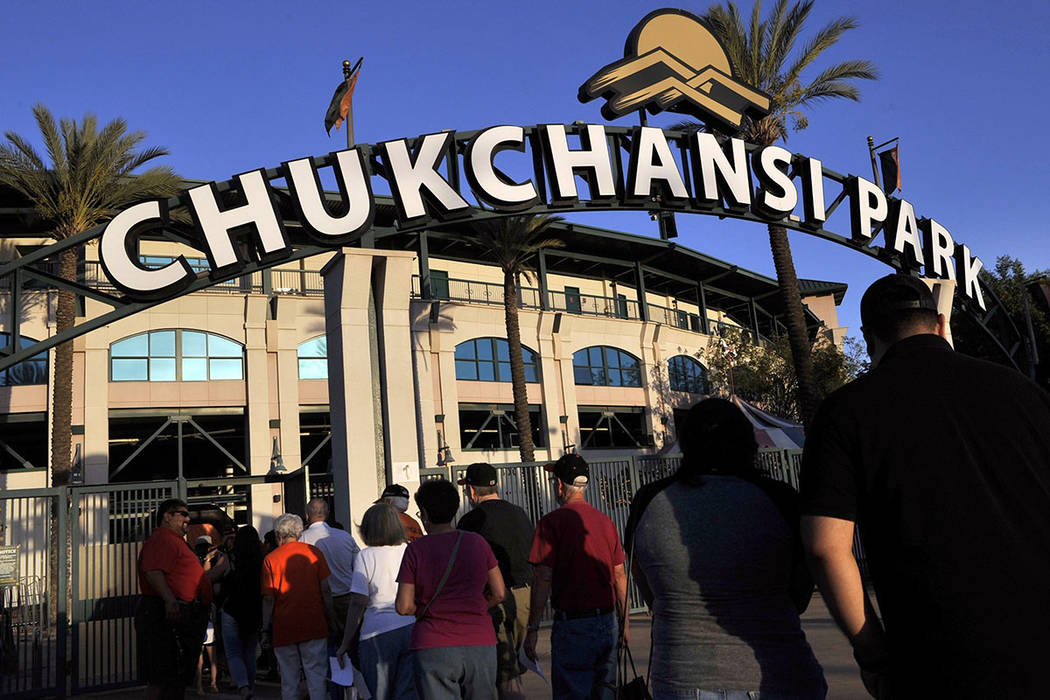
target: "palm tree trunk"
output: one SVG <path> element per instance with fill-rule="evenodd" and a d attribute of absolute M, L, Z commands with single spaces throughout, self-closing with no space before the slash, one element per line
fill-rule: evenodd
<path fill-rule="evenodd" d="M 67 341 L 55 347 L 52 412 L 52 478 L 54 487 L 69 485 L 71 469 L 72 407 L 73 341 Z M 60 333 L 73 327 L 75 320 L 75 296 L 73 292 L 59 289 L 56 316 L 56 333 Z M 78 247 L 70 247 L 61 252 L 59 274 L 64 280 L 75 281 Z"/>
<path fill-rule="evenodd" d="M 783 226 L 769 225 L 768 229 L 771 249 L 779 287 L 779 291 L 785 311 L 785 321 L 797 382 L 797 402 L 802 423 L 808 426 L 816 411 L 817 399 L 811 353 L 811 345 L 806 329 L 805 319 L 798 282 L 786 230 Z"/>
<path fill-rule="evenodd" d="M 528 407 L 528 400 L 522 353 L 518 312 L 517 289 L 514 273 L 510 271 L 504 271 L 504 299 L 505 315 L 515 412 L 515 420 L 519 437 L 519 451 L 522 462 L 534 462 L 534 448 L 531 423 Z"/>

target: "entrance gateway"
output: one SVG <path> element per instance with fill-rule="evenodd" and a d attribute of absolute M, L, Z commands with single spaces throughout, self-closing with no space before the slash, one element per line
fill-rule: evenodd
<path fill-rule="evenodd" d="M 630 35 L 624 59 L 601 68 L 580 89 L 580 100 L 606 99 L 602 112 L 610 120 L 639 110 L 688 112 L 725 134 L 593 124 L 499 125 L 477 131 L 436 133 L 350 148 L 314 158 L 300 159 L 193 188 L 175 198 L 132 205 L 110 222 L 0 266 L 0 290 L 8 294 L 6 348 L 0 348 L 0 372 L 59 344 L 165 302 L 280 264 L 356 244 L 331 286 L 354 284 L 359 297 L 369 297 L 370 256 L 375 241 L 418 231 L 423 258 L 427 230 L 470 224 L 508 215 L 642 209 L 663 218 L 690 213 L 776 224 L 841 244 L 902 270 L 957 282 L 956 307 L 974 319 L 1008 362 L 1025 367 L 1027 347 L 992 291 L 978 277 L 983 263 L 932 218 L 920 218 L 911 202 L 887 196 L 869 179 L 830 171 L 818 160 L 774 146 L 759 148 L 731 136 L 744 119 L 768 109 L 768 97 L 736 79 L 722 47 L 696 18 L 680 10 L 659 10 L 645 17 Z M 22 657 L 41 661 L 0 690 L 18 695 L 65 690 L 68 674 L 75 692 L 135 683 L 131 611 L 135 593 L 134 554 L 146 526 L 142 515 L 186 485 L 175 481 L 0 492 L 0 508 L 26 531 L 17 533 L 45 576 L 19 592 L 20 609 L 39 611 L 18 637 Z M 42 284 L 71 291 L 112 308 L 42 341 L 31 341 L 21 333 L 24 297 Z M 615 487 L 608 500 L 621 506 L 644 479 L 661 477 L 675 468 L 674 460 L 657 455 L 593 462 L 594 473 Z M 63 250 L 97 240 L 105 280 L 62 280 L 45 264 Z M 181 256 L 153 267 L 140 261 L 138 243 L 147 236 L 202 251 L 208 269 Z M 356 370 L 371 372 L 369 343 L 358 343 Z M 637 317 L 627 311 L 628 299 L 616 299 L 616 316 L 648 319 L 643 297 Z M 408 269 L 410 253 L 392 253 L 381 266 Z M 56 589 L 57 625 L 48 621 L 46 590 Z M 530 506 L 537 514 L 550 508 L 550 495 L 539 482 L 541 501 Z M 376 197 L 372 186 L 378 176 L 386 182 L 392 197 Z M 429 299 L 427 269 L 420 267 L 421 298 Z M 370 302 L 361 301 L 359 328 L 367 328 Z M 331 176 L 339 192 L 322 192 L 321 175 Z M 345 403 L 331 415 L 374 409 Z M 547 290 L 541 285 L 535 307 L 547 309 Z M 192 226 L 168 214 L 180 209 L 188 211 Z M 340 373 L 336 395 L 355 380 Z M 525 501 L 526 492 L 507 489 L 507 499 Z M 65 550 L 70 541 L 71 563 L 50 554 Z M 578 289 L 564 301 L 580 310 Z M 73 626 L 65 625 L 67 590 Z M 264 293 L 273 292 L 267 275 L 262 275 Z M 285 483 L 285 502 L 306 499 L 292 497 Z M 406 305 L 410 294 L 390 295 Z M 525 464 L 507 468 L 532 473 Z M 182 426 L 181 416 L 163 421 Z M 206 422 L 196 427 L 206 439 Z M 345 496 L 346 481 L 335 486 Z M 415 436 L 398 436 L 407 445 Z M 706 330 L 706 316 L 696 326 Z"/>
<path fill-rule="evenodd" d="M 1029 350 L 993 293 L 978 277 L 984 263 L 933 218 L 919 218 L 912 203 L 887 195 L 870 179 L 828 171 L 819 159 L 789 152 L 781 146 L 757 147 L 722 134 L 736 134 L 746 118 L 761 118 L 770 111 L 770 96 L 738 80 L 722 42 L 696 16 L 683 10 L 661 9 L 647 14 L 629 33 L 623 59 L 604 66 L 579 88 L 581 102 L 604 97 L 603 116 L 611 120 L 638 110 L 643 126 L 632 128 L 587 124 L 500 125 L 469 132 L 447 131 L 365 145 L 243 173 L 226 182 L 200 185 L 169 201 L 146 201 L 127 208 L 110 222 L 0 266 L 0 284 L 11 285 L 10 343 L 0 351 L 0 371 L 69 339 L 153 305 L 259 270 L 358 241 L 366 245 L 385 233 L 408 232 L 508 215 L 623 209 L 645 209 L 660 218 L 682 212 L 752 220 L 820 236 L 882 260 L 896 269 L 957 282 L 956 302 L 1015 367 L 1030 366 Z M 19 298 L 25 278 L 36 278 L 109 304 L 114 310 L 35 344 L 20 343 Z M 122 297 L 58 278 L 33 266 L 64 249 L 98 239 L 104 274 Z M 145 234 L 185 244 L 206 254 L 208 272 L 195 271 L 183 255 L 156 269 L 141 263 L 136 242 Z M 674 131 L 645 126 L 644 113 L 667 110 L 690 114 L 708 126 L 706 131 Z M 371 183 L 377 175 L 387 182 L 397 211 L 390 227 L 376 226 L 376 202 Z M 828 230 L 828 222 L 846 199 L 849 211 L 848 237 Z M 168 218 L 171 206 L 187 208 L 194 224 L 187 227 Z M 338 195 L 323 192 L 320 173 L 328 170 L 335 179 Z M 577 178 L 587 184 L 584 196 Z"/>

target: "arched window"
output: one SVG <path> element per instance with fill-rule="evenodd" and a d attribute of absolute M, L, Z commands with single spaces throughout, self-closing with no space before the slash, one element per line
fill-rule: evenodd
<path fill-rule="evenodd" d="M 456 378 L 460 380 L 494 381 L 505 382 L 512 381 L 510 368 L 509 345 L 507 339 L 492 337 L 485 337 L 466 341 L 457 345 L 455 350 Z M 538 366 L 535 352 L 522 345 L 522 355 L 526 383 L 534 383 L 538 381 Z"/>
<path fill-rule="evenodd" d="M 0 371 L 0 386 L 37 385 L 48 383 L 48 361 L 47 352 L 44 351 L 6 369 Z M 24 336 L 20 336 L 18 345 L 20 350 L 29 347 L 39 341 Z M 0 332 L 0 347 L 6 347 L 10 345 L 10 334 L 6 332 Z"/>
<path fill-rule="evenodd" d="M 580 385 L 641 387 L 641 374 L 639 360 L 631 354 L 613 347 L 605 346 L 593 346 L 577 351 L 573 357 L 575 384 Z"/>
<path fill-rule="evenodd" d="M 679 355 L 668 359 L 668 380 L 671 390 L 700 394 L 708 394 L 706 370 L 696 359 L 686 355 Z"/>
<path fill-rule="evenodd" d="M 110 346 L 111 381 L 183 381 L 244 380 L 244 346 L 220 335 L 200 331 L 173 329 L 147 332 L 117 341 Z"/>
<path fill-rule="evenodd" d="M 327 336 L 318 336 L 299 345 L 297 349 L 299 379 L 328 379 L 327 351 Z"/>

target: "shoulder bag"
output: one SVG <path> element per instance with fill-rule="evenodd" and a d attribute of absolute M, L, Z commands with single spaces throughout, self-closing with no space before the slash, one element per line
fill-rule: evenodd
<path fill-rule="evenodd" d="M 453 567 L 464 532 L 459 531 L 448 561 L 446 568 L 435 589 L 434 593 L 421 612 L 416 617 L 417 621 L 422 620 L 425 616 L 429 608 L 441 591 L 447 580 Z"/>

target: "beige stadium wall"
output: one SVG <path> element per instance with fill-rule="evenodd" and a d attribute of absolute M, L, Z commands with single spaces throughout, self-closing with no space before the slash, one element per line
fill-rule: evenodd
<path fill-rule="evenodd" d="M 75 339 L 74 425 L 83 425 L 83 433 L 73 436 L 83 449 L 86 484 L 105 484 L 109 477 L 109 411 L 132 408 L 176 411 L 207 407 L 243 407 L 249 425 L 248 466 L 254 476 L 269 471 L 273 439 L 277 439 L 287 470 L 300 468 L 299 419 L 301 407 L 331 406 L 336 396 L 345 407 L 372 403 L 371 382 L 344 381 L 337 390 L 331 380 L 299 380 L 297 347 L 331 328 L 333 312 L 321 297 L 279 293 L 272 319 L 269 300 L 261 293 L 196 293 L 157 306 Z M 385 352 L 387 400 L 392 407 L 385 429 L 390 432 L 387 460 L 395 480 L 413 488 L 418 482 L 418 468 L 436 466 L 440 438 L 449 445 L 457 463 L 517 461 L 517 450 L 463 450 L 458 411 L 461 403 L 512 404 L 511 383 L 456 380 L 454 355 L 457 344 L 479 337 L 506 338 L 503 306 L 412 299 L 413 276 L 418 274 L 418 259 L 411 251 L 366 250 L 354 248 L 304 260 L 301 269 L 329 273 L 339 266 L 346 282 L 354 275 L 371 275 L 378 302 L 378 319 L 388 346 Z M 680 354 L 693 356 L 710 345 L 710 337 L 659 323 L 521 308 L 522 343 L 539 354 L 539 382 L 528 386 L 530 404 L 541 406 L 548 446 L 536 450 L 537 460 L 556 459 L 567 445 L 580 445 L 578 406 L 627 406 L 644 408 L 647 430 L 656 440 L 649 452 L 668 447 L 674 442 L 671 412 L 702 397 L 666 389 L 667 359 Z M 146 331 L 168 328 L 194 329 L 219 334 L 245 345 L 245 381 L 199 382 L 110 382 L 109 347 L 114 341 Z M 614 346 L 641 359 L 644 379 L 640 388 L 576 386 L 573 377 L 573 352 L 595 345 Z M 349 484 L 358 486 L 348 522 L 356 522 L 383 486 L 384 476 L 366 456 L 332 468 L 345 470 Z M 0 387 L 0 398 L 11 412 L 49 412 L 50 386 Z M 447 271 L 449 277 L 502 284 L 502 273 L 495 266 L 431 258 L 431 269 Z M 551 274 L 548 285 L 553 292 L 576 286 L 582 294 L 613 296 L 612 281 Z M 254 487 L 255 524 L 263 532 L 282 507 L 273 501 L 281 487 L 268 484 Z M 53 333 L 52 299 L 40 299 L 40 310 L 23 333 L 40 339 Z M 0 488 L 45 487 L 47 473 L 1 472 Z M 359 316 L 368 303 L 359 294 L 366 287 L 342 284 L 339 306 Z M 376 424 L 365 421 L 350 428 L 349 445 L 376 445 Z M 348 377 L 360 375 L 363 342 L 342 344 Z M 833 329 L 837 329 L 834 300 L 830 296 L 806 302 Z M 696 303 L 648 293 L 648 303 L 697 313 Z M 174 255 L 188 251 L 173 244 L 156 244 L 147 254 Z M 86 310 L 90 318 L 110 308 L 88 299 Z M 584 451 L 590 457 L 621 455 L 636 450 Z M 614 291 L 636 301 L 636 289 L 617 284 Z M 709 321 L 725 321 L 720 312 L 709 310 Z M 279 269 L 300 270 L 299 263 Z"/>

